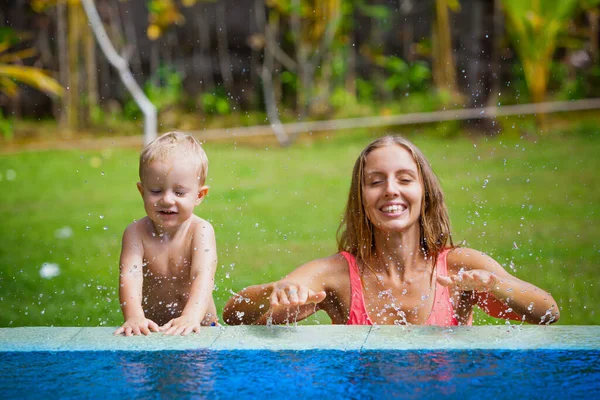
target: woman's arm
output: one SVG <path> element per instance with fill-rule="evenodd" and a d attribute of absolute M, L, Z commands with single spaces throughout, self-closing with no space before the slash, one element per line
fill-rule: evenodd
<path fill-rule="evenodd" d="M 438 282 L 445 286 L 450 286 L 461 292 L 474 291 L 477 304 L 488 314 L 497 318 L 507 318 L 537 324 L 549 324 L 558 321 L 560 314 L 557 303 L 549 293 L 528 282 L 518 279 L 510 274 L 495 260 L 481 252 L 466 248 L 456 248 L 448 254 L 447 263 L 449 271 L 449 277 L 438 277 Z"/>
<path fill-rule="evenodd" d="M 319 310 L 319 304 L 326 298 L 326 281 L 330 267 L 330 259 L 320 259 L 308 263 L 299 267 L 283 279 L 272 283 L 251 286 L 244 289 L 230 298 L 224 308 L 223 317 L 225 322 L 232 325 L 247 324 L 278 324 L 299 321 L 306 318 Z"/>

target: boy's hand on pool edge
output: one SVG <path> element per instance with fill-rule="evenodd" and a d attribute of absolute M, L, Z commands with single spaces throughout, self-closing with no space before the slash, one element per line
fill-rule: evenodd
<path fill-rule="evenodd" d="M 192 332 L 199 333 L 200 331 L 200 322 L 195 318 L 190 318 L 184 315 L 173 319 L 168 322 L 164 325 L 159 328 L 161 332 L 166 335 L 180 335 L 185 336 Z"/>
<path fill-rule="evenodd" d="M 119 335 L 124 334 L 125 336 L 142 335 L 148 335 L 152 332 L 159 332 L 159 328 L 157 324 L 153 321 L 144 317 L 136 317 L 128 319 L 125 323 L 114 332 L 114 335 Z"/>

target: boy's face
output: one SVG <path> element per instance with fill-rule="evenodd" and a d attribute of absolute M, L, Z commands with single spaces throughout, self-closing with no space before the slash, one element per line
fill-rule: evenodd
<path fill-rule="evenodd" d="M 138 182 L 138 189 L 142 196 L 146 213 L 155 225 L 166 229 L 177 227 L 189 219 L 193 214 L 194 207 L 198 206 L 208 191 L 208 187 L 199 185 L 197 164 L 186 157 L 173 157 L 164 161 L 156 161 L 144 167 L 142 171 L 142 182 Z"/>

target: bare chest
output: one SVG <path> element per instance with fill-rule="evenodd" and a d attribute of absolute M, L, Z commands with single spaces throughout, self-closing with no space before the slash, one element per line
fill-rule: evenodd
<path fill-rule="evenodd" d="M 378 279 L 374 276 L 363 277 L 363 294 L 366 310 L 373 323 L 380 324 L 425 324 L 433 308 L 436 287 L 434 278 L 428 273 L 420 277 L 403 281 L 396 279 Z"/>
<path fill-rule="evenodd" d="M 144 275 L 146 279 L 173 281 L 180 279 L 189 279 L 191 269 L 192 255 L 191 240 L 184 240 L 176 242 L 163 242 L 157 241 L 149 245 L 145 245 L 144 258 Z"/>

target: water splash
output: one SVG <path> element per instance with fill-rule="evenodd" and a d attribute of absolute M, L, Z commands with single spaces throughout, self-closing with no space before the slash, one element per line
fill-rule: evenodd
<path fill-rule="evenodd" d="M 41 268 L 39 272 L 41 277 L 45 279 L 51 279 L 59 275 L 60 275 L 60 268 L 58 264 L 54 263 L 43 263 Z"/>
<path fill-rule="evenodd" d="M 64 226 L 64 227 L 57 229 L 54 234 L 55 238 L 60 239 L 65 239 L 70 238 L 73 234 L 73 230 L 72 228 L 68 226 Z"/>

